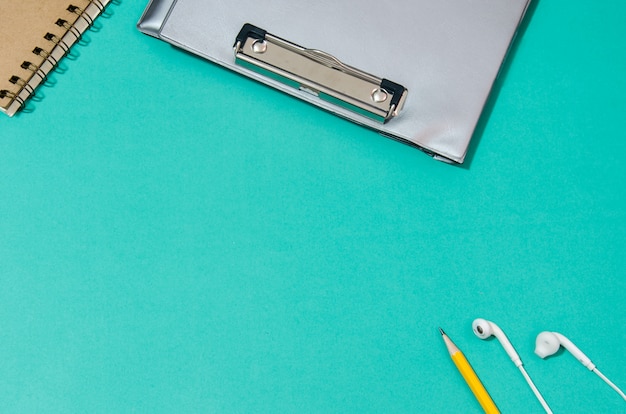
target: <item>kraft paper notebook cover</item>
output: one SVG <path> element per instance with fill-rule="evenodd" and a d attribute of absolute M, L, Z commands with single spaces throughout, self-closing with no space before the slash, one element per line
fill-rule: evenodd
<path fill-rule="evenodd" d="M 36 88 L 45 81 L 47 75 L 69 51 L 72 46 L 93 23 L 94 19 L 103 12 L 110 0 L 0 0 L 0 110 L 11 117 L 25 105 L 26 100 L 34 94 Z"/>
<path fill-rule="evenodd" d="M 451 0 L 447 1 L 407 0 L 383 1 L 378 0 L 306 2 L 302 0 L 270 0 L 262 2 L 247 0 L 232 2 L 213 0 L 151 0 L 137 26 L 141 31 L 377 131 L 386 136 L 414 145 L 441 160 L 458 163 L 463 163 L 471 139 L 494 82 L 530 0 Z"/>

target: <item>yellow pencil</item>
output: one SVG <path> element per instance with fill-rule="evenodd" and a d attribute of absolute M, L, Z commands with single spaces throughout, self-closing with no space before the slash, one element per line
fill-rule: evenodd
<path fill-rule="evenodd" d="M 498 409 L 480 380 L 463 354 L 455 344 L 450 339 L 440 327 L 439 329 L 448 350 L 452 360 L 475 396 L 484 411 L 489 414 L 494 413 L 500 413 Z"/>

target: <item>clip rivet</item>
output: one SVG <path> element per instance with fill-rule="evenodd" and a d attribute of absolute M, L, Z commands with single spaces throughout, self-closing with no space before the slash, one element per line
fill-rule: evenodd
<path fill-rule="evenodd" d="M 253 52 L 259 54 L 265 53 L 267 49 L 267 44 L 265 40 L 259 39 L 253 42 L 251 46 Z"/>
<path fill-rule="evenodd" d="M 371 95 L 372 100 L 377 103 L 381 103 L 387 100 L 388 96 L 388 94 L 384 89 L 378 88 L 373 91 Z"/>

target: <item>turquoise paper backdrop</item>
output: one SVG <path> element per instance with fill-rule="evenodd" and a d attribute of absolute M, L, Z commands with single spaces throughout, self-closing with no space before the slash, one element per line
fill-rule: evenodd
<path fill-rule="evenodd" d="M 0 413 L 481 413 L 479 406 L 449 358 L 437 328 L 441 326 L 462 349 L 503 413 L 543 412 L 526 383 L 496 340 L 480 341 L 471 332 L 471 321 L 479 316 L 494 321 L 505 331 L 555 413 L 625 413 L 626 402 L 566 352 L 544 361 L 533 355 L 534 339 L 541 330 L 557 330 L 570 338 L 619 386 L 626 389 L 626 1 L 538 1 L 483 117 L 467 166 L 457 167 L 437 162 L 417 150 L 388 139 L 139 33 L 134 27 L 147 1 L 124 1 L 84 37 L 90 45 L 75 48 L 76 59 L 62 61 L 64 72 L 51 75 L 52 87 L 41 88 L 29 114 L 0 118 Z"/>

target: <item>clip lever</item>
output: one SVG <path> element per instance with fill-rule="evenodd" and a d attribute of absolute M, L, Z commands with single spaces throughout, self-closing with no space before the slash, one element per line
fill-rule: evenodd
<path fill-rule="evenodd" d="M 296 88 L 313 94 L 324 100 L 383 123 L 398 115 L 402 108 L 408 92 L 406 88 L 389 80 L 376 77 L 360 70 L 344 64 L 334 57 L 322 51 L 304 48 L 268 33 L 264 30 L 250 24 L 245 24 L 238 35 L 234 46 L 236 63 L 263 75 Z"/>

